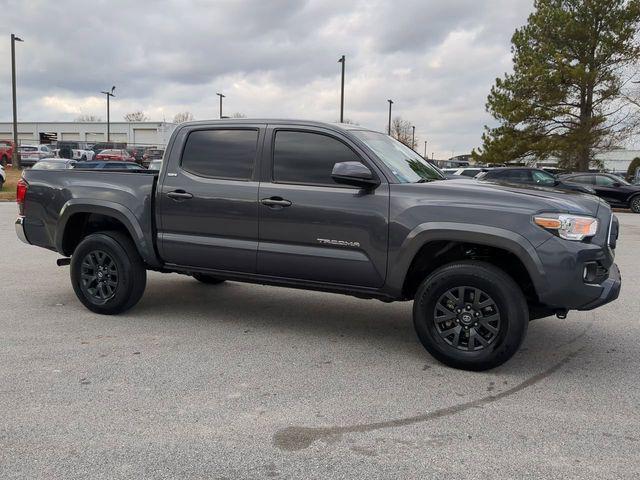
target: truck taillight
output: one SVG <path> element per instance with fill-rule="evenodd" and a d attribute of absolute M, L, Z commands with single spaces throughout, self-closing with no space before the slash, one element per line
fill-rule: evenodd
<path fill-rule="evenodd" d="M 20 179 L 17 184 L 16 191 L 16 200 L 18 204 L 21 215 L 23 212 L 23 208 L 26 195 L 28 187 L 28 183 L 24 179 Z"/>

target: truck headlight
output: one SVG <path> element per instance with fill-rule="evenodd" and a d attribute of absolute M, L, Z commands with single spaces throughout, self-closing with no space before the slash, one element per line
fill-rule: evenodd
<path fill-rule="evenodd" d="M 585 238 L 593 236 L 596 234 L 598 227 L 598 220 L 592 217 L 571 215 L 569 214 L 543 214 L 534 217 L 534 222 L 538 225 L 545 229 L 557 232 L 558 236 L 564 239 L 569 240 L 581 241 Z"/>

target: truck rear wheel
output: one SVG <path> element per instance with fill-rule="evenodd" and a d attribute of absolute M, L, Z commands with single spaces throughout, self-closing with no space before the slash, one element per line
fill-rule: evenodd
<path fill-rule="evenodd" d="M 146 284 L 146 270 L 143 262 L 135 246 L 129 237 L 122 233 L 114 231 L 107 231 L 89 235 L 82 240 L 72 255 L 70 272 L 72 285 L 75 292 L 80 301 L 91 311 L 102 314 L 116 314 L 126 311 L 135 305 L 143 295 Z"/>
<path fill-rule="evenodd" d="M 501 270 L 487 263 L 475 261 L 467 261 L 448 264 L 438 269 L 427 277 L 419 287 L 415 297 L 413 313 L 416 332 L 423 346 L 439 361 L 454 368 L 476 371 L 488 370 L 504 363 L 516 353 L 525 337 L 529 319 L 528 307 L 522 291 L 511 277 Z"/>
<path fill-rule="evenodd" d="M 194 278 L 200 282 L 206 284 L 219 284 L 224 282 L 225 280 L 218 277 L 213 276 L 205 274 L 198 273 L 194 273 L 193 275 L 192 273 L 193 278 Z"/>

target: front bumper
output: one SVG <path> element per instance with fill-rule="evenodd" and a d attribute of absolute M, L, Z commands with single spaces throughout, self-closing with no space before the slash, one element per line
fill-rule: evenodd
<path fill-rule="evenodd" d="M 27 239 L 24 226 L 25 218 L 24 216 L 18 216 L 18 217 L 15 222 L 15 229 L 17 237 L 23 242 L 27 244 L 30 244 L 28 240 Z"/>
<path fill-rule="evenodd" d="M 621 275 L 618 267 L 614 262 L 609 269 L 609 276 L 601 285 L 602 291 L 599 297 L 593 301 L 580 307 L 579 310 L 591 310 L 613 301 L 617 299 L 620 293 L 622 280 L 621 279 Z"/>

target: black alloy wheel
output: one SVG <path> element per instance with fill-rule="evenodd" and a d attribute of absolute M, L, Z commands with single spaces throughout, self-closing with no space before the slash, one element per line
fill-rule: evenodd
<path fill-rule="evenodd" d="M 117 266 L 113 258 L 107 252 L 100 250 L 93 250 L 85 255 L 81 263 L 81 288 L 84 294 L 93 299 L 95 303 L 100 304 L 105 303 L 109 300 L 114 297 L 119 283 L 119 276 Z"/>
<path fill-rule="evenodd" d="M 463 286 L 450 289 L 439 298 L 435 305 L 433 319 L 438 333 L 443 340 L 450 345 L 460 350 L 467 351 L 477 351 L 486 348 L 496 340 L 501 326 L 500 312 L 496 303 L 487 293 L 477 287 Z"/>

